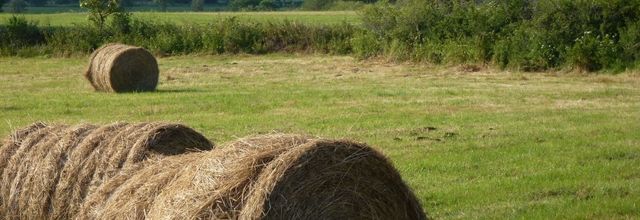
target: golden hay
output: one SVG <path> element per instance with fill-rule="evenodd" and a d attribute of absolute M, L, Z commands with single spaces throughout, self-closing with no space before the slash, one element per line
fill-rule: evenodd
<path fill-rule="evenodd" d="M 143 162 L 144 168 L 121 173 L 102 185 L 86 199 L 77 218 L 82 219 L 290 219 L 423 219 L 427 218 L 416 198 L 402 180 L 398 173 L 384 156 L 366 145 L 349 141 L 326 140 L 294 135 L 270 135 L 242 139 L 213 151 L 181 155 L 160 160 Z"/>
<path fill-rule="evenodd" d="M 134 170 L 144 161 L 192 151 L 210 150 L 214 147 L 205 137 L 189 128 L 178 124 L 156 123 L 141 123 L 137 124 L 119 123 L 104 126 L 86 125 L 67 126 L 63 125 L 54 125 L 48 126 L 42 123 L 36 123 L 15 133 L 5 140 L 0 148 L 0 174 L 2 178 L 0 185 L 0 218 L 5 219 L 69 219 L 76 215 L 86 197 L 91 195 L 98 186 L 124 170 Z"/>
<path fill-rule="evenodd" d="M 90 63 L 85 75 L 96 91 L 111 92 L 154 91 L 158 83 L 159 71 L 157 62 L 153 55 L 143 48 L 120 44 L 107 44 L 93 52 L 90 59 Z"/>

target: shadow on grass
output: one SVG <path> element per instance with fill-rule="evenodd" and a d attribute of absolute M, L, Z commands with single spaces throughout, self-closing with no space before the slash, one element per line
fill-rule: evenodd
<path fill-rule="evenodd" d="M 202 92 L 205 90 L 191 89 L 159 89 L 154 92 L 156 93 L 195 93 Z"/>

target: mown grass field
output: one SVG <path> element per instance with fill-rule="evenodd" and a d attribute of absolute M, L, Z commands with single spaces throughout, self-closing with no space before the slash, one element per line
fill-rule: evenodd
<path fill-rule="evenodd" d="M 349 57 L 319 56 L 270 55 L 266 56 L 193 56 L 160 58 L 161 79 L 158 93 L 107 94 L 94 92 L 81 76 L 88 58 L 0 58 L 0 135 L 7 136 L 11 130 L 40 120 L 52 123 L 107 123 L 115 121 L 143 121 L 158 120 L 184 123 L 202 132 L 217 144 L 250 134 L 274 132 L 306 133 L 331 138 L 347 138 L 366 142 L 388 155 L 417 194 L 428 213 L 438 219 L 478 218 L 483 219 L 509 218 L 530 219 L 640 219 L 640 74 L 580 76 L 548 73 L 515 73 L 487 70 L 471 73 L 452 68 L 355 60 Z"/>
<path fill-rule="evenodd" d="M 248 20 L 260 22 L 279 22 L 287 20 L 300 23 L 321 25 L 326 24 L 336 24 L 345 22 L 357 25 L 360 21 L 358 15 L 352 11 L 325 11 L 321 12 L 303 11 L 283 11 L 279 12 L 133 12 L 133 17 L 137 19 L 159 22 L 168 22 L 178 24 L 204 24 L 213 23 L 222 19 L 233 17 L 242 20 Z M 84 12 L 70 12 L 66 13 L 43 13 L 21 14 L 16 16 L 21 16 L 42 26 L 70 26 L 74 24 L 86 24 L 88 21 L 88 14 Z M 7 23 L 9 18 L 15 14 L 7 13 L 0 13 L 0 25 Z"/>

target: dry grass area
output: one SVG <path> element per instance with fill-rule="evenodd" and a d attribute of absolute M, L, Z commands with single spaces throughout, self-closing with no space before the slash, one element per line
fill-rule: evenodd
<path fill-rule="evenodd" d="M 427 212 L 433 217 L 449 219 L 466 218 L 632 218 L 640 217 L 640 113 L 640 73 L 613 75 L 584 75 L 569 73 L 516 73 L 490 69 L 459 67 L 438 67 L 379 61 L 359 61 L 349 57 L 297 55 L 270 55 L 266 56 L 192 56 L 160 58 L 160 82 L 157 92 L 121 94 L 95 93 L 81 75 L 88 62 L 86 58 L 0 58 L 0 135 L 7 135 L 13 128 L 22 127 L 38 120 L 65 123 L 107 123 L 115 121 L 146 121 L 157 120 L 183 122 L 219 143 L 248 135 L 277 131 L 310 134 L 334 138 L 348 138 L 366 142 L 388 155 L 417 194 Z"/>

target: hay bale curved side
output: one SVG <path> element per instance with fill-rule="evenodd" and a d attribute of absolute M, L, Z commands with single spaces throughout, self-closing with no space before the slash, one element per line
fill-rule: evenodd
<path fill-rule="evenodd" d="M 0 178 L 3 174 L 3 171 L 9 160 L 17 150 L 20 146 L 23 141 L 27 139 L 26 137 L 42 128 L 48 126 L 44 123 L 40 122 L 36 122 L 24 128 L 17 130 L 3 140 L 0 150 Z"/>
<path fill-rule="evenodd" d="M 317 140 L 312 142 L 289 150 L 278 157 L 262 171 L 249 196 L 241 213 L 242 219 L 423 219 L 427 218 L 418 200 L 386 157 L 366 145 L 349 141 Z"/>
<path fill-rule="evenodd" d="M 227 219 L 323 219 L 349 218 L 362 219 L 426 219 L 426 215 L 415 197 L 386 158 L 367 146 L 346 141 L 315 140 L 305 136 L 289 135 L 271 135 L 243 139 L 227 144 L 218 150 L 167 158 L 148 165 L 137 172 L 132 172 L 103 185 L 88 201 L 77 217 L 83 219 Z"/>
<path fill-rule="evenodd" d="M 41 159 L 29 156 L 39 151 L 39 149 L 43 147 L 43 143 L 48 143 L 53 142 L 50 140 L 57 138 L 49 135 L 54 134 L 61 129 L 65 129 L 61 126 L 47 126 L 27 135 L 18 148 L 8 161 L 3 171 L 2 182 L 0 186 L 1 193 L 2 209 L 1 213 L 3 214 L 5 219 L 10 217 L 15 219 L 21 216 L 22 212 L 19 205 L 21 198 L 26 197 L 22 194 L 27 192 L 21 189 L 25 187 L 25 183 L 29 178 L 30 171 L 33 171 L 31 164 L 34 163 L 38 163 Z"/>
<path fill-rule="evenodd" d="M 154 91 L 158 83 L 159 73 L 158 65 L 156 60 L 151 53 L 143 48 L 120 44 L 108 44 L 101 47 L 92 53 L 89 66 L 85 74 L 85 76 L 97 91 L 112 92 Z"/>
<path fill-rule="evenodd" d="M 161 217 L 165 219 L 192 219 L 208 213 L 212 216 L 233 219 L 240 211 L 246 193 L 260 172 L 271 160 L 289 147 L 305 143 L 310 140 L 309 137 L 296 135 L 269 135 L 264 136 L 245 138 L 227 144 L 215 150 L 207 152 L 180 155 L 155 161 L 149 161 L 141 170 L 124 173 L 102 185 L 98 191 L 88 198 L 77 218 L 82 219 L 153 219 Z M 210 204 L 216 204 L 215 208 L 209 208 Z"/>
<path fill-rule="evenodd" d="M 6 159 L 1 163 L 2 181 L 0 185 L 0 218 L 48 219 L 69 219 L 75 216 L 87 196 L 91 195 L 100 185 L 121 172 L 141 167 L 141 163 L 149 159 L 165 157 L 188 152 L 210 150 L 214 145 L 202 135 L 184 125 L 167 123 L 141 123 L 135 124 L 115 123 L 106 126 L 80 125 L 75 126 L 34 124 L 11 135 L 0 148 L 0 154 Z"/>

